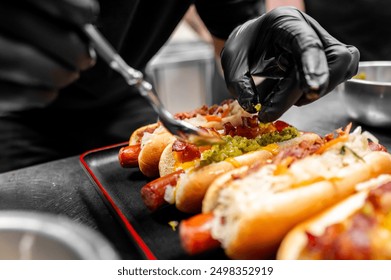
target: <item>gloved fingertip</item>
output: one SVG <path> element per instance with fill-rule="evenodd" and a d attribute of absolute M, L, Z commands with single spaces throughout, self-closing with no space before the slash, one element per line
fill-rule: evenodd
<path fill-rule="evenodd" d="M 360 52 L 357 47 L 356 47 L 352 45 L 347 45 L 347 48 L 348 50 L 352 56 L 354 61 L 359 60 L 360 58 Z"/>
<path fill-rule="evenodd" d="M 278 119 L 281 115 L 271 110 L 269 109 L 271 108 L 265 108 L 267 109 L 263 109 L 258 113 L 258 117 L 259 121 L 265 123 L 274 121 Z"/>
<path fill-rule="evenodd" d="M 237 100 L 243 109 L 250 113 L 255 113 L 260 110 L 257 109 L 260 103 L 255 84 L 250 74 L 247 74 L 243 76 L 242 75 L 241 79 L 235 82 L 231 83 L 230 88 L 231 93 L 233 96 L 237 96 Z"/>
<path fill-rule="evenodd" d="M 302 58 L 302 67 L 304 82 L 303 84 L 305 92 L 309 93 L 313 92 L 321 94 L 327 86 L 329 77 L 329 73 L 327 59 L 324 51 L 318 48 L 309 48 L 303 53 Z"/>
<path fill-rule="evenodd" d="M 351 78 L 355 75 L 357 74 L 359 68 L 360 54 L 359 50 L 354 46 L 350 45 L 347 45 L 347 49 L 351 57 L 350 58 L 350 62 L 347 68 L 346 80 Z"/>
<path fill-rule="evenodd" d="M 246 111 L 250 113 L 255 113 L 259 111 L 258 109 L 257 109 L 260 103 L 257 100 L 255 96 L 243 95 L 242 93 L 242 95 L 238 97 L 238 101 L 242 108 Z"/>

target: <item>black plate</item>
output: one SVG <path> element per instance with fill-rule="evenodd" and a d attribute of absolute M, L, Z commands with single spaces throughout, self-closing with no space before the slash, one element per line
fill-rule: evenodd
<path fill-rule="evenodd" d="M 149 180 L 136 168 L 124 168 L 120 166 L 118 159 L 118 152 L 126 143 L 116 145 L 86 152 L 80 156 L 80 160 L 92 180 L 98 191 L 103 197 L 105 201 L 121 222 L 131 238 L 136 244 L 140 250 L 141 257 L 147 259 L 162 259 L 166 260 L 175 259 L 227 259 L 222 250 L 216 250 L 208 253 L 190 257 L 183 250 L 180 245 L 178 230 L 174 230 L 169 224 L 170 221 L 180 221 L 190 215 L 182 213 L 172 206 L 165 207 L 155 213 L 151 213 L 145 206 L 141 199 L 140 190 Z"/>

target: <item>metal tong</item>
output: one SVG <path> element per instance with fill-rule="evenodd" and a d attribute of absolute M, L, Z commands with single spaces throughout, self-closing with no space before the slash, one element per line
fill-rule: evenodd
<path fill-rule="evenodd" d="M 84 31 L 91 41 L 94 48 L 97 52 L 109 65 L 112 69 L 120 73 L 129 85 L 138 87 L 140 94 L 146 98 L 158 115 L 161 122 L 167 130 L 181 140 L 198 145 L 202 145 L 219 143 L 223 140 L 216 135 L 213 135 L 204 130 L 184 121 L 176 119 L 174 117 L 171 113 L 166 110 L 155 93 L 152 86 L 149 82 L 145 81 L 141 72 L 134 69 L 127 64 L 114 49 L 98 30 L 91 24 L 86 24 L 84 27 Z"/>

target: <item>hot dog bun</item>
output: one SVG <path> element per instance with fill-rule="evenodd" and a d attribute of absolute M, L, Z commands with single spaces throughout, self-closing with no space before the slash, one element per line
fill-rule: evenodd
<path fill-rule="evenodd" d="M 161 124 L 157 123 L 153 123 L 141 127 L 132 132 L 132 133 L 129 139 L 129 145 L 141 144 L 141 140 L 145 132 L 153 133 L 152 132 Z"/>
<path fill-rule="evenodd" d="M 280 122 L 276 124 L 264 124 L 264 130 L 258 134 L 252 133 L 263 139 L 269 139 L 260 141 L 268 141 L 265 146 L 256 145 L 258 140 L 252 139 L 250 140 L 245 137 L 231 138 L 227 138 L 226 143 L 219 147 L 212 146 L 203 151 L 214 153 L 218 149 L 226 149 L 228 146 L 227 152 L 217 152 L 217 161 L 202 163 L 204 153 L 202 153 L 198 148 L 186 143 L 182 143 L 175 141 L 169 144 L 164 150 L 160 158 L 159 167 L 160 176 L 165 177 L 174 172 L 180 169 L 184 170 L 175 185 L 168 187 L 165 193 L 166 201 L 171 204 L 175 204 L 176 208 L 183 212 L 190 213 L 197 213 L 201 212 L 203 199 L 207 190 L 214 180 L 221 175 L 241 166 L 251 166 L 256 163 L 263 164 L 272 158 L 278 152 L 280 148 L 286 147 L 295 146 L 304 141 L 310 142 L 321 141 L 321 137 L 316 134 L 299 132 L 292 127 L 285 123 Z M 242 149 L 246 148 L 247 143 L 256 147 L 256 150 L 221 159 L 220 154 L 224 156 L 231 150 Z M 250 132 L 259 131 L 257 117 L 243 121 L 245 122 L 252 122 L 250 127 L 238 127 L 243 131 Z M 158 186 L 165 187 L 157 181 L 145 187 L 154 191 Z M 143 198 L 149 198 L 152 196 L 147 194 L 149 190 L 143 189 Z M 145 205 L 155 205 L 157 203 L 145 201 Z M 275 138 L 286 140 L 279 142 L 273 142 Z M 277 125 L 285 127 L 277 130 Z"/>
<path fill-rule="evenodd" d="M 223 161 L 211 164 L 184 175 L 180 179 L 176 187 L 176 193 L 175 203 L 178 210 L 188 213 L 197 213 L 201 212 L 202 202 L 206 192 L 214 180 L 219 176 L 240 166 L 244 165 L 246 166 L 251 165 L 256 162 L 264 162 L 273 157 L 272 153 L 266 150 L 259 150 L 242 155 L 234 158 L 235 164 L 228 161 Z"/>
<path fill-rule="evenodd" d="M 175 191 L 171 194 L 175 197 L 169 199 L 174 202 L 177 209 L 183 212 L 190 213 L 197 213 L 201 211 L 202 203 L 205 193 L 214 180 L 218 177 L 242 165 L 246 166 L 254 163 L 255 162 L 264 162 L 273 157 L 273 155 L 270 151 L 264 150 L 258 150 L 236 157 L 227 161 L 222 161 L 210 164 L 199 168 L 195 168 L 183 175 L 175 186 Z M 172 143 L 166 147 L 166 148 L 162 154 L 159 166 L 161 177 L 164 177 L 175 172 L 176 161 L 172 149 Z"/>
<path fill-rule="evenodd" d="M 173 135 L 166 130 L 163 126 L 159 126 L 153 133 L 149 134 L 144 134 L 141 144 L 141 149 L 138 158 L 138 162 L 140 170 L 145 176 L 150 177 L 159 177 L 159 163 L 161 155 L 166 146 L 177 139 Z"/>
<path fill-rule="evenodd" d="M 145 125 L 135 130 L 131 135 L 129 139 L 128 146 L 125 146 L 120 149 L 118 155 L 118 159 L 121 166 L 125 168 L 138 167 L 138 157 L 141 150 L 141 141 L 144 133 L 148 132 L 152 132 L 159 126 L 158 122 L 153 124 Z"/>
<path fill-rule="evenodd" d="M 177 160 L 175 158 L 175 154 L 172 152 L 173 148 L 173 142 L 172 142 L 164 148 L 163 153 L 162 151 L 161 157 L 159 161 L 158 168 L 160 177 L 162 177 L 172 173 L 175 172 L 175 168 Z"/>
<path fill-rule="evenodd" d="M 347 235 L 350 241 L 345 243 L 345 249 L 338 249 L 337 246 L 323 244 L 319 246 L 315 243 L 317 236 L 322 236 L 325 232 L 327 228 L 334 225 L 334 229 L 333 240 L 327 239 L 328 242 L 338 242 L 337 231 L 342 236 L 341 225 L 344 223 L 351 225 L 353 215 L 357 213 L 365 213 L 364 221 L 371 218 L 372 213 L 367 209 L 370 209 L 368 205 L 364 206 L 367 201 L 369 192 L 378 188 L 385 187 L 385 184 L 391 184 L 391 175 L 383 175 L 365 182 L 358 185 L 359 192 L 352 195 L 335 205 L 297 225 L 285 236 L 278 250 L 277 259 L 320 259 L 326 256 L 330 258 L 359 259 L 384 258 L 391 258 L 390 250 L 386 250 L 389 246 L 387 245 L 376 248 L 376 244 L 371 245 L 368 237 L 377 238 L 375 243 L 382 244 L 381 239 L 387 238 L 388 244 L 390 239 L 389 228 L 385 227 L 380 238 L 369 232 L 365 227 L 363 236 L 359 226 L 355 230 L 355 237 L 350 238 L 349 234 Z M 307 234 L 311 234 L 311 244 L 309 244 L 309 238 Z M 353 245 L 353 247 L 347 243 L 360 244 L 357 246 Z M 381 217 L 376 221 L 382 223 Z M 362 185 L 365 185 L 365 189 L 362 189 Z M 376 252 L 376 249 L 383 252 Z M 350 251 L 346 255 L 346 250 Z M 373 230 L 373 223 L 371 227 Z"/>
<path fill-rule="evenodd" d="M 313 142 L 320 139 L 320 136 L 314 133 L 306 132 L 301 132 L 300 135 L 289 140 L 281 142 L 276 143 L 277 145 L 273 151 L 267 149 L 255 152 L 260 152 L 254 154 L 254 152 L 245 154 L 242 156 L 235 157 L 231 162 L 236 168 L 240 166 L 253 164 L 257 160 L 258 156 L 261 162 L 262 162 L 270 158 L 280 149 L 286 147 L 298 145 L 301 142 L 306 141 Z M 172 142 L 166 146 L 161 155 L 159 163 L 159 173 L 161 177 L 165 176 L 176 171 L 178 163 L 178 161 L 175 157 L 175 152 L 173 152 L 173 146 L 174 142 Z M 231 170 L 232 168 L 228 169 Z"/>
<path fill-rule="evenodd" d="M 258 168 L 244 168 L 237 172 L 231 181 L 228 177 L 221 179 L 220 186 L 216 180 L 214 186 L 207 191 L 204 202 L 204 213 L 213 213 L 214 219 L 213 225 L 211 230 L 213 238 L 219 241 L 229 257 L 235 259 L 254 259 L 267 258 L 275 254 L 282 239 L 294 226 L 354 193 L 356 184 L 385 173 L 391 173 L 391 155 L 386 152 L 370 150 L 367 137 L 358 129 L 350 134 L 341 135 L 337 138 L 328 142 L 315 153 L 294 161 L 289 165 L 282 163 L 265 165 Z"/>
<path fill-rule="evenodd" d="M 134 131 L 131 135 L 129 141 L 129 146 L 140 145 L 139 153 L 136 160 L 135 158 L 136 149 L 131 148 L 120 150 L 119 159 L 121 166 L 126 167 L 131 167 L 138 165 L 142 173 L 148 177 L 154 178 L 159 176 L 159 163 L 160 157 L 165 147 L 170 143 L 176 139 L 173 135 L 168 132 L 159 122 L 141 127 Z M 250 117 L 252 115 L 243 109 L 236 100 L 229 99 L 224 101 L 219 105 L 205 106 L 198 108 L 191 112 L 176 113 L 175 117 L 199 127 L 209 128 L 218 130 L 223 128 L 224 124 L 228 122 L 235 124 L 241 122 L 241 117 Z"/>
<path fill-rule="evenodd" d="M 265 150 L 258 150 L 235 157 L 229 161 L 224 161 L 210 164 L 204 167 L 198 169 L 193 172 L 182 175 L 176 189 L 176 206 L 180 211 L 188 213 L 196 213 L 201 212 L 204 198 L 208 190 L 216 179 L 228 172 L 232 171 L 233 173 L 228 173 L 231 175 L 238 171 L 233 171 L 234 170 L 243 166 L 248 168 L 255 164 L 263 164 L 274 157 L 273 151 Z M 313 142 L 319 140 L 320 138 L 317 134 L 311 133 L 306 133 L 287 141 L 276 143 L 278 147 L 287 147 L 297 145 L 304 140 Z M 204 203 L 211 203 L 209 198 L 208 201 Z"/>
<path fill-rule="evenodd" d="M 202 211 L 206 213 L 212 211 L 216 206 L 220 191 L 231 182 L 236 178 L 242 175 L 247 173 L 250 168 L 251 164 L 247 164 L 235 169 L 220 176 L 213 181 L 206 192 L 202 207 Z M 320 140 L 320 136 L 316 134 L 307 132 L 297 137 L 290 140 L 278 143 L 280 149 L 289 148 L 300 145 L 300 143 L 307 142 L 308 145 L 311 145 L 316 142 Z M 255 161 L 258 165 L 266 162 Z"/>

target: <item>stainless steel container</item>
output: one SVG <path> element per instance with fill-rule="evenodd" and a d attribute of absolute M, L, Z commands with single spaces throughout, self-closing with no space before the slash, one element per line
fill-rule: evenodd
<path fill-rule="evenodd" d="M 360 62 L 357 77 L 351 79 L 337 87 L 337 90 L 340 95 L 343 102 L 350 117 L 364 124 L 381 127 L 391 127 L 391 61 L 369 61 L 367 62 Z"/>
<path fill-rule="evenodd" d="M 152 59 L 147 68 L 147 72 L 153 79 L 153 83 L 160 99 L 169 112 L 174 113 L 192 110 L 205 104 L 212 105 L 212 82 L 214 67 L 214 51 L 212 46 L 202 41 L 180 41 L 168 44 Z"/>
<path fill-rule="evenodd" d="M 84 225 L 79 224 L 65 217 L 48 214 L 22 211 L 0 211 L 0 259 L 5 260 L 18 260 L 18 259 L 31 260 L 118 260 L 119 256 L 109 242 L 103 236 Z"/>

